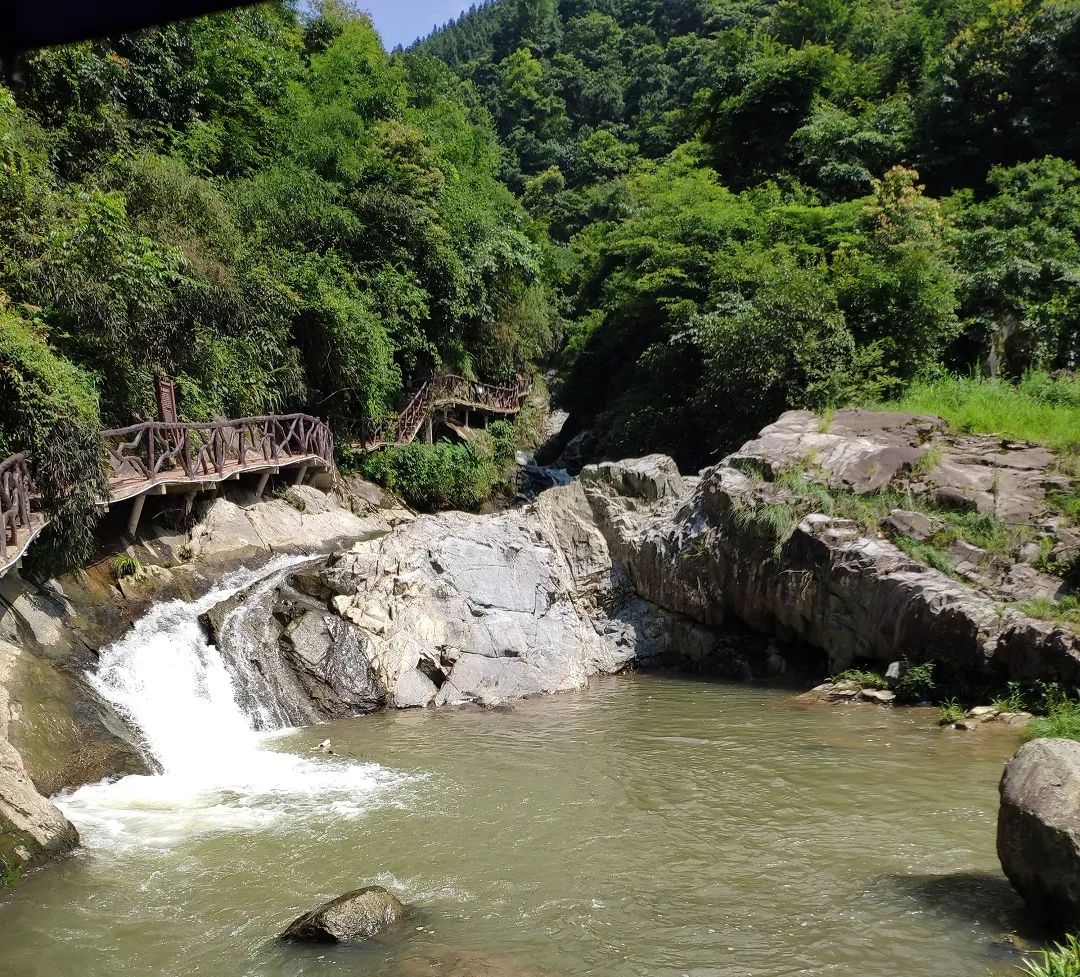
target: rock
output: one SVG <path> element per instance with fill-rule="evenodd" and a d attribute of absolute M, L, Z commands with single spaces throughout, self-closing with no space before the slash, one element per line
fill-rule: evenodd
<path fill-rule="evenodd" d="M 1003 712 L 998 715 L 995 721 L 1011 726 L 1022 727 L 1027 726 L 1034 718 L 1032 714 L 1027 712 Z"/>
<path fill-rule="evenodd" d="M 992 705 L 972 707 L 966 714 L 966 717 L 987 720 L 992 719 L 998 715 L 1000 711 L 998 708 Z"/>
<path fill-rule="evenodd" d="M 1037 739 L 1023 746 L 1006 766 L 1000 785 L 1000 805 L 997 829 L 997 850 L 1003 871 L 1038 919 L 1058 928 L 1074 928 L 1080 924 L 1080 742 L 1061 739 Z"/>
<path fill-rule="evenodd" d="M 1040 598 L 1055 599 L 1063 587 L 1060 579 L 1041 572 L 1026 563 L 1017 563 L 1010 568 L 999 586 L 1002 593 L 1015 601 L 1028 601 Z"/>
<path fill-rule="evenodd" d="M 381 886 L 370 886 L 343 894 L 293 921 L 282 934 L 282 939 L 307 942 L 359 942 L 373 937 L 400 922 L 405 917 L 405 907 L 396 897 Z"/>
<path fill-rule="evenodd" d="M 0 739 L 6 739 L 17 752 L 24 770 L 40 794 L 48 797 L 69 786 L 78 786 L 116 774 L 142 774 L 150 772 L 144 760 L 129 738 L 130 733 L 116 712 L 78 678 L 51 661 L 42 659 L 22 648 L 0 641 Z"/>
<path fill-rule="evenodd" d="M 586 429 L 579 432 L 568 441 L 555 463 L 559 467 L 565 469 L 572 475 L 576 475 L 591 461 L 597 457 L 602 456 L 600 443 L 597 434 L 591 429 Z"/>
<path fill-rule="evenodd" d="M 5 739 L 0 738 L 0 889 L 9 881 L 14 881 L 24 870 L 74 849 L 79 840 L 77 831 L 51 802 L 39 795 L 26 773 L 19 755 Z"/>
<path fill-rule="evenodd" d="M 895 509 L 882 521 L 886 528 L 906 537 L 921 541 L 928 540 L 943 529 L 943 522 L 919 512 L 899 509 Z"/>
<path fill-rule="evenodd" d="M 392 697 L 392 704 L 398 708 L 423 707 L 431 703 L 439 692 L 438 688 L 430 678 L 418 669 L 413 669 L 400 674 L 394 686 Z"/>
<path fill-rule="evenodd" d="M 863 688 L 860 693 L 861 698 L 865 700 L 882 704 L 891 704 L 896 698 L 895 693 L 889 690 Z"/>
<path fill-rule="evenodd" d="M 137 572 L 130 576 L 120 578 L 117 582 L 118 587 L 125 598 L 132 601 L 150 599 L 174 582 L 174 574 L 169 568 L 155 565 L 140 566 Z"/>
<path fill-rule="evenodd" d="M 319 553 L 387 532 L 387 522 L 377 514 L 359 516 L 338 506 L 330 496 L 310 486 L 290 486 L 281 497 L 243 506 L 226 498 L 217 498 L 208 507 L 192 532 L 189 547 L 193 557 L 203 563 L 224 564 L 249 562 L 278 553 Z"/>
<path fill-rule="evenodd" d="M 861 691 L 858 686 L 855 686 L 850 683 L 842 683 L 833 686 L 827 695 L 830 700 L 853 700 L 859 696 Z"/>
<path fill-rule="evenodd" d="M 681 474 L 672 459 L 663 455 L 655 454 L 640 458 L 588 466 L 581 471 L 578 479 L 585 485 L 603 485 L 612 487 L 617 494 L 629 498 L 640 498 L 648 502 L 654 502 L 662 498 L 681 496 L 685 490 Z"/>

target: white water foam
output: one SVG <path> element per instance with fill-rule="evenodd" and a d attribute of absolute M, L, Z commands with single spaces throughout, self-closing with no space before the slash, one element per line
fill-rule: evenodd
<path fill-rule="evenodd" d="M 358 817 L 402 778 L 371 763 L 356 763 L 329 757 L 306 758 L 266 749 L 266 740 L 279 734 L 256 733 L 257 717 L 245 715 L 224 658 L 199 625 L 198 616 L 254 582 L 304 560 L 283 557 L 258 571 L 240 570 L 196 602 L 176 600 L 155 606 L 119 641 L 104 650 L 90 683 L 140 731 L 147 750 L 161 767 L 161 773 L 84 786 L 72 794 L 57 798 L 57 803 L 79 830 L 88 847 L 122 844 L 169 845 L 191 834 L 212 831 L 264 828 L 299 811 L 321 811 L 339 817 Z"/>

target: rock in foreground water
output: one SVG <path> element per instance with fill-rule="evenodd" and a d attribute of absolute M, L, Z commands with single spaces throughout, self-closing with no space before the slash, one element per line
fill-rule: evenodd
<path fill-rule="evenodd" d="M 282 935 L 283 939 L 311 942 L 356 942 L 371 938 L 401 921 L 405 914 L 405 907 L 394 895 L 381 886 L 370 886 L 343 894 L 293 921 Z"/>
<path fill-rule="evenodd" d="M 1061 928 L 1080 926 L 1080 742 L 1062 739 L 1040 739 L 1024 745 L 1007 765 L 1000 784 L 1001 804 L 998 817 L 997 848 L 1003 871 L 1040 921 Z"/>

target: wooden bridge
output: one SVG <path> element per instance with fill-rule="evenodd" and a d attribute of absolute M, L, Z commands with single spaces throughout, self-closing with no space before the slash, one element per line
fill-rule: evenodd
<path fill-rule="evenodd" d="M 434 416 L 440 408 L 451 406 L 493 414 L 510 415 L 519 413 L 531 387 L 527 380 L 521 378 L 513 386 L 500 386 L 480 383 L 452 374 L 436 374 L 428 379 L 416 392 L 402 412 L 397 416 L 378 423 L 365 424 L 359 441 L 353 443 L 353 447 L 365 451 L 371 451 L 389 445 L 411 443 L 425 427 L 429 443 L 431 440 L 431 427 Z"/>
<path fill-rule="evenodd" d="M 333 436 L 324 421 L 302 413 L 248 418 L 207 423 L 180 423 L 146 422 L 104 433 L 109 498 L 99 504 L 106 509 L 111 502 L 134 499 L 127 527 L 132 535 L 138 527 L 147 494 L 185 494 L 185 510 L 190 510 L 195 495 L 248 472 L 259 475 L 255 493 L 261 496 L 270 475 L 288 469 L 296 483 L 302 482 L 311 470 L 328 471 L 333 468 Z M 43 511 L 32 480 L 28 454 L 21 453 L 0 462 L 0 576 L 18 563 L 29 544 L 48 524 L 48 514 Z"/>
<path fill-rule="evenodd" d="M 183 494 L 185 511 L 189 512 L 196 494 L 248 473 L 258 476 L 254 494 L 261 496 L 271 475 L 288 470 L 295 485 L 303 482 L 310 472 L 332 472 L 334 440 L 330 427 L 319 418 L 304 414 L 262 416 L 205 423 L 145 422 L 103 433 L 109 497 L 99 504 L 105 510 L 113 501 L 134 500 L 128 520 L 128 534 L 135 534 L 147 495 Z M 451 374 L 438 374 L 426 380 L 399 415 L 379 423 L 365 425 L 361 440 L 353 446 L 363 451 L 412 442 L 426 425 L 430 442 L 432 419 L 439 409 L 451 406 L 508 416 L 519 412 L 530 388 L 524 379 L 511 387 L 478 383 Z M 49 522 L 33 483 L 29 455 L 21 452 L 0 462 L 0 575 L 18 564 L 29 545 Z"/>

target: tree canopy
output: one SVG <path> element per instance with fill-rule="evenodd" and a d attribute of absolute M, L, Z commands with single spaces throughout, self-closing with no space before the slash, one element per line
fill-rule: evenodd
<path fill-rule="evenodd" d="M 1080 126 L 1080 2 L 1072 0 L 499 0 L 474 7 L 420 42 L 415 50 L 438 56 L 469 84 L 494 119 L 501 145 L 501 176 L 559 248 L 556 283 L 568 321 L 563 398 L 585 423 L 596 422 L 611 453 L 669 450 L 685 465 L 699 465 L 736 445 L 785 407 L 810 407 L 895 394 L 914 378 L 944 367 L 1018 375 L 1032 367 L 1075 369 L 1080 356 L 1076 327 L 1079 229 L 1076 225 Z"/>

